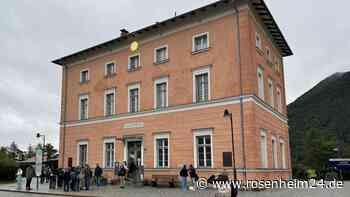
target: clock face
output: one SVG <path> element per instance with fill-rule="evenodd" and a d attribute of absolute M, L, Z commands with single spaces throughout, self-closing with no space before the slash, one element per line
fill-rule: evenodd
<path fill-rule="evenodd" d="M 132 42 L 130 46 L 130 50 L 133 52 L 137 51 L 139 48 L 139 43 L 137 41 L 133 41 L 135 42 Z"/>

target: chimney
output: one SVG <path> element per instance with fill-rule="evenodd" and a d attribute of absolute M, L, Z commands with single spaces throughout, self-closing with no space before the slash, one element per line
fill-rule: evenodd
<path fill-rule="evenodd" d="M 120 36 L 122 37 L 127 35 L 130 33 L 125 29 L 121 29 L 120 32 Z"/>

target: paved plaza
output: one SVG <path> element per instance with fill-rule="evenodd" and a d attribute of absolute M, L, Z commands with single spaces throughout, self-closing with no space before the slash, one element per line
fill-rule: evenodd
<path fill-rule="evenodd" d="M 92 196 L 101 197 L 143 197 L 147 196 L 158 197 L 176 197 L 181 196 L 186 197 L 195 196 L 193 197 L 220 196 L 231 196 L 219 194 L 216 190 L 204 190 L 197 192 L 189 191 L 183 192 L 178 188 L 155 188 L 148 186 L 143 187 L 139 187 L 129 186 L 123 189 L 122 189 L 117 186 L 111 186 L 111 185 L 98 188 L 93 187 L 91 191 L 71 192 L 64 192 L 61 190 L 49 190 L 47 184 L 40 185 L 40 191 L 35 190 L 36 182 L 34 179 L 32 186 L 34 190 L 30 193 L 14 192 L 9 192 L 4 190 L 16 190 L 16 185 L 12 184 L 0 185 L 0 197 L 43 197 L 56 195 L 59 196 L 81 196 L 94 197 Z M 327 189 L 287 189 L 269 190 L 254 192 L 251 191 L 247 192 L 240 192 L 238 196 L 245 197 L 314 197 L 349 197 L 350 193 L 350 182 L 344 182 L 344 188 L 340 189 L 333 190 Z M 40 192 L 40 194 L 35 194 L 35 192 Z"/>

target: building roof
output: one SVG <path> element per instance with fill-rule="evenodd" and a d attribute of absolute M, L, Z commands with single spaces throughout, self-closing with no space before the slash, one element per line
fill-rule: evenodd
<path fill-rule="evenodd" d="M 207 13 L 213 10 L 219 10 L 232 4 L 235 0 L 220 0 L 205 6 L 196 9 L 185 13 L 151 25 L 127 34 L 122 35 L 119 37 L 103 43 L 94 46 L 77 52 L 58 59 L 52 61 L 53 63 L 64 66 L 65 65 L 79 60 L 92 54 L 98 53 L 102 53 L 111 50 L 111 47 L 116 46 L 121 42 L 127 40 L 132 40 L 146 33 L 155 32 L 159 30 L 162 27 L 170 26 L 172 24 L 177 23 L 182 21 L 193 16 L 200 15 Z M 288 44 L 277 24 L 274 19 L 267 6 L 263 0 L 248 0 L 259 16 L 261 17 L 262 21 L 270 33 L 273 40 L 278 48 L 281 52 L 283 57 L 294 55 Z"/>

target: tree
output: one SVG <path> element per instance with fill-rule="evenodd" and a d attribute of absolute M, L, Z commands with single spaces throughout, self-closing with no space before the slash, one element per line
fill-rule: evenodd
<path fill-rule="evenodd" d="M 26 157 L 27 159 L 31 158 L 35 156 L 35 150 L 34 152 L 33 148 L 31 144 L 29 144 Z"/>
<path fill-rule="evenodd" d="M 54 147 L 52 144 L 49 143 L 45 145 L 45 151 L 48 159 L 52 159 L 57 153 L 58 152 Z"/>
<path fill-rule="evenodd" d="M 16 159 L 19 158 L 20 155 L 19 155 L 22 151 L 20 150 L 15 142 L 16 141 L 12 141 L 12 142 L 9 147 L 8 150 L 9 154 L 8 154 L 12 159 Z"/>

